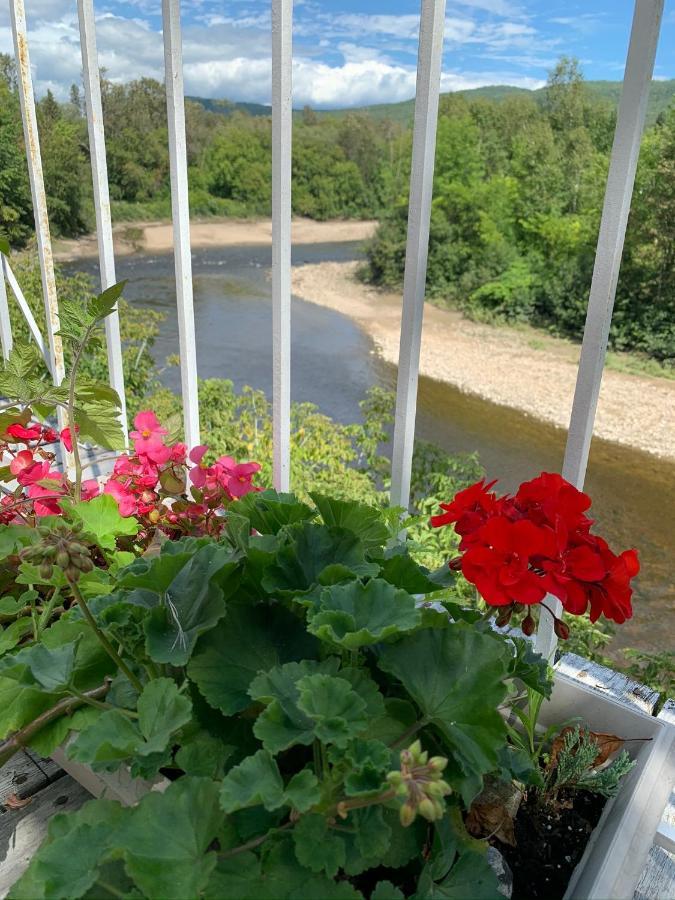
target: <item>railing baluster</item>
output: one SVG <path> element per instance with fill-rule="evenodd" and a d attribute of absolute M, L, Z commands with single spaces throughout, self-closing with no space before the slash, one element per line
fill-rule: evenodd
<path fill-rule="evenodd" d="M 290 375 L 291 353 L 291 170 L 292 136 L 292 0 L 272 0 L 272 287 L 273 309 L 273 479 L 275 488 L 280 491 L 288 491 L 290 482 Z"/>
<path fill-rule="evenodd" d="M 623 248 L 659 34 L 664 0 L 636 0 L 634 15 L 608 176 L 574 398 L 562 472 L 564 477 L 581 489 L 584 483 L 599 394 Z M 548 658 L 554 653 L 556 642 L 552 617 L 544 613 L 541 618 L 536 643 L 537 650 Z M 561 613 L 562 605 L 556 598 L 548 597 L 547 604 L 557 616 Z"/>
<path fill-rule="evenodd" d="M 51 374 L 53 375 L 52 368 L 52 360 L 42 334 L 16 278 L 6 257 L 1 256 L 2 269 L 4 276 L 12 291 L 19 307 L 28 325 L 31 334 L 36 343 Z"/>
<path fill-rule="evenodd" d="M 0 251 L 0 344 L 3 358 L 7 360 L 11 352 L 13 344 L 11 324 L 9 314 L 8 300 L 4 274 L 4 256 Z"/>
<path fill-rule="evenodd" d="M 105 290 L 116 282 L 107 167 L 98 57 L 97 51 L 93 0 L 77 0 L 85 98 L 89 140 L 100 269 L 101 290 Z M 128 432 L 119 315 L 115 312 L 106 318 L 105 327 L 110 385 L 118 392 L 121 404 L 121 421 L 126 441 Z"/>
<path fill-rule="evenodd" d="M 413 452 L 421 339 L 425 292 L 439 94 L 446 0 L 422 0 L 418 60 L 412 159 L 402 313 L 392 465 L 391 502 L 394 506 L 408 507 Z"/>
<path fill-rule="evenodd" d="M 11 0 L 10 5 L 12 31 L 19 82 L 19 92 L 33 206 L 45 309 L 46 324 L 51 364 L 50 370 L 55 384 L 59 385 L 63 380 L 65 371 L 62 341 L 57 333 L 59 329 L 59 317 L 47 204 L 44 183 L 26 28 L 24 0 Z M 66 423 L 64 411 L 59 407 L 57 414 L 59 428 L 64 428 Z"/>
<path fill-rule="evenodd" d="M 189 447 L 198 445 L 200 440 L 196 349 L 193 295 L 185 123 L 180 7 L 179 0 L 162 0 L 166 93 L 169 142 L 172 210 L 181 378 L 185 440 Z"/>

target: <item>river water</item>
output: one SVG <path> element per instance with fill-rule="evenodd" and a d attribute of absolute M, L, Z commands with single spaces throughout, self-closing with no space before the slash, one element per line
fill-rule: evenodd
<path fill-rule="evenodd" d="M 586 487 L 593 498 L 593 512 L 599 528 L 615 549 L 638 547 L 642 567 L 634 600 L 634 618 L 619 629 L 614 647 L 637 646 L 655 650 L 675 647 L 675 465 L 597 438 L 592 446 Z M 272 379 L 271 248 L 246 246 L 201 250 L 193 252 L 194 295 L 199 377 L 229 377 L 238 389 L 247 384 L 271 393 Z M 564 431 L 517 412 L 460 392 L 449 385 L 421 377 L 419 390 L 417 434 L 452 452 L 477 451 L 490 478 L 500 478 L 500 487 L 507 491 L 543 470 L 556 471 L 561 467 L 565 437 Z M 327 414 L 345 423 L 359 418 L 359 402 L 372 384 L 394 389 L 396 370 L 378 357 L 369 338 L 345 315 L 294 298 L 292 316 L 292 400 L 314 402 Z M 179 352 L 172 255 L 138 255 L 118 259 L 117 278 L 129 280 L 124 297 L 134 304 L 145 305 L 166 315 L 154 353 L 160 367 L 168 356 Z M 358 243 L 300 245 L 293 248 L 293 264 L 349 260 L 359 256 Z M 177 391 L 181 387 L 178 369 L 170 366 L 161 376 L 164 383 Z M 95 262 L 79 261 L 68 268 L 98 274 Z"/>

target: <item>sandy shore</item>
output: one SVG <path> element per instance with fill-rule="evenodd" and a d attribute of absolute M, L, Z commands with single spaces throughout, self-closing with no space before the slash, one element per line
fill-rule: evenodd
<path fill-rule="evenodd" d="M 443 310 L 426 304 L 420 368 L 422 374 L 499 404 L 514 408 L 567 429 L 575 383 L 579 347 L 528 329 L 501 328 L 469 321 L 456 312 Z M 636 448 L 667 459 L 675 459 L 675 381 L 606 370 L 604 375 L 596 422 L 595 433 L 600 437 Z M 355 277 L 356 263 L 324 263 L 293 268 L 293 293 L 300 298 L 336 310 L 352 318 L 370 335 L 385 361 L 396 364 L 398 358 L 401 296 L 363 285 Z"/>
<path fill-rule="evenodd" d="M 191 244 L 193 248 L 223 247 L 240 245 L 263 246 L 271 244 L 272 227 L 270 219 L 250 220 L 216 219 L 195 220 L 191 224 Z M 297 244 L 326 243 L 367 240 L 374 232 L 378 222 L 372 221 L 335 220 L 320 222 L 304 218 L 295 218 L 292 227 L 292 241 Z M 156 253 L 167 252 L 173 250 L 173 231 L 170 223 L 158 222 L 140 222 L 115 225 L 113 237 L 116 255 L 128 255 L 135 252 Z M 54 243 L 54 258 L 61 262 L 96 256 L 98 252 L 95 234 L 75 240 L 59 240 Z"/>

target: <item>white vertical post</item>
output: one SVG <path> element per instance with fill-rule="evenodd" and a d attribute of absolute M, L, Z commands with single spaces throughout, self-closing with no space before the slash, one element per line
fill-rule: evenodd
<path fill-rule="evenodd" d="M 290 407 L 291 307 L 291 166 L 292 140 L 292 0 L 272 0 L 272 291 L 273 313 L 273 482 L 277 491 L 288 491 L 290 482 Z"/>
<path fill-rule="evenodd" d="M 581 490 L 584 483 L 599 394 L 623 248 L 659 34 L 664 0 L 636 0 L 634 15 L 608 175 L 576 385 L 562 472 L 563 476 Z M 557 643 L 552 616 L 542 612 L 536 643 L 537 651 L 548 658 L 552 656 Z M 557 599 L 549 596 L 546 603 L 558 617 L 563 606 Z"/>
<path fill-rule="evenodd" d="M 186 145 L 181 31 L 179 0 L 162 0 L 165 73 L 169 143 L 172 210 L 181 379 L 185 440 L 189 447 L 198 446 L 200 439 L 195 328 L 194 319 Z"/>
<path fill-rule="evenodd" d="M 4 256 L 0 250 L 0 346 L 3 358 L 7 360 L 11 352 L 13 344 L 7 294 L 3 267 Z"/>
<path fill-rule="evenodd" d="M 77 0 L 86 107 L 99 257 L 101 289 L 105 290 L 116 282 L 105 142 L 93 0 Z M 117 311 L 106 317 L 105 326 L 109 375 L 110 383 L 119 396 L 121 405 L 121 422 L 126 442 L 128 430 L 119 316 Z"/>
<path fill-rule="evenodd" d="M 30 332 L 40 351 L 50 373 L 52 373 L 52 360 L 42 334 L 23 293 L 12 270 L 7 257 L 1 256 L 0 261 L 2 270 L 0 274 L 4 276 L 12 291 L 19 307 L 28 325 Z"/>
<path fill-rule="evenodd" d="M 421 339 L 424 304 L 437 123 L 441 65 L 445 18 L 445 0 L 422 0 L 420 26 L 412 159 L 403 297 L 392 464 L 391 504 L 408 508 L 410 484 L 414 439 Z"/>
<path fill-rule="evenodd" d="M 29 55 L 27 39 L 24 0 L 11 0 L 10 7 L 12 29 L 16 61 L 19 79 L 19 92 L 34 214 L 45 310 L 46 323 L 51 363 L 51 373 L 56 386 L 61 383 L 65 374 L 62 340 L 57 333 L 59 329 L 59 317 L 48 213 L 44 183 Z M 59 428 L 66 428 L 66 418 L 63 409 L 59 407 L 57 414 Z"/>

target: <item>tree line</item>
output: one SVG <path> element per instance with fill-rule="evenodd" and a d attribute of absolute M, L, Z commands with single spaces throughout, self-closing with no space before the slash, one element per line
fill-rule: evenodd
<path fill-rule="evenodd" d="M 615 121 L 615 109 L 588 94 L 576 61 L 563 58 L 552 72 L 541 103 L 520 95 L 498 102 L 445 94 L 440 103 L 427 288 L 431 300 L 441 306 L 457 306 L 474 317 L 513 322 L 528 322 L 577 339 L 583 331 Z M 671 106 L 644 135 L 621 268 L 610 340 L 613 348 L 641 352 L 672 365 L 675 359 L 675 111 Z M 401 284 L 405 254 L 407 195 L 402 191 L 392 204 L 368 250 L 364 276 L 371 282 L 395 287 Z"/>
<path fill-rule="evenodd" d="M 473 317 L 533 324 L 576 339 L 582 333 L 615 120 L 613 106 L 589 94 L 575 60 L 560 59 L 542 94 L 508 96 L 500 100 L 444 95 L 440 104 L 427 286 L 429 299 L 442 306 L 457 306 Z M 403 275 L 412 134 L 409 126 L 357 112 L 324 116 L 307 108 L 293 120 L 293 212 L 317 219 L 378 217 L 381 226 L 368 248 L 363 276 L 375 284 L 399 286 Z M 644 135 L 610 339 L 614 348 L 638 351 L 672 365 L 675 358 L 675 110 L 669 110 Z M 235 112 L 227 117 L 188 100 L 186 106 L 190 201 L 193 215 L 269 215 L 271 200 L 271 118 Z M 113 216 L 119 221 L 170 216 L 168 143 L 164 86 L 150 78 L 117 85 L 102 75 L 101 82 Z M 50 92 L 36 106 L 51 224 L 57 235 L 73 236 L 92 229 L 93 213 L 86 121 L 81 90 L 73 85 L 68 102 L 58 103 Z M 0 229 L 16 247 L 30 239 L 33 223 L 15 73 L 12 58 L 0 55 Z"/>

